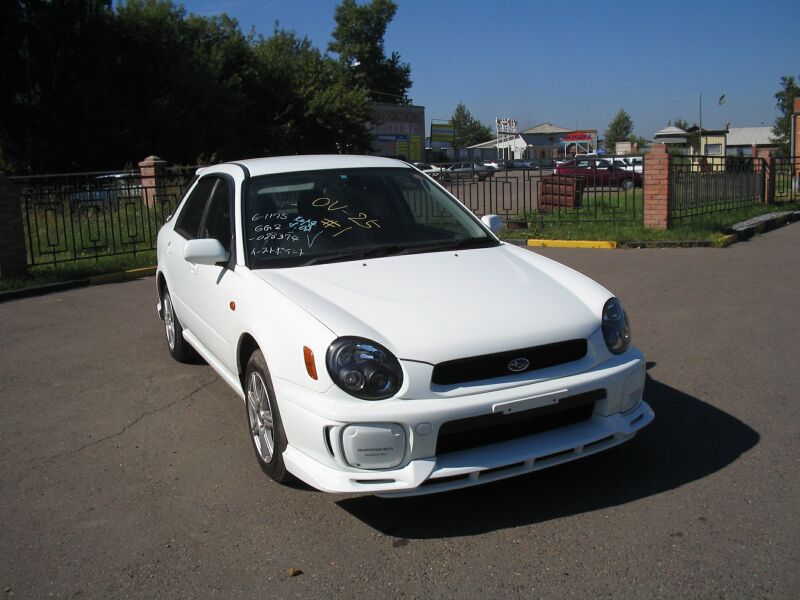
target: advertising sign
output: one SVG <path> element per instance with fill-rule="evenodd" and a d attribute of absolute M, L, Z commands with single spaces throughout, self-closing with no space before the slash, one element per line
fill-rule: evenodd
<path fill-rule="evenodd" d="M 409 155 L 409 159 L 413 162 L 421 161 L 422 159 L 421 155 L 422 141 L 421 136 L 415 135 L 411 135 L 410 138 Z"/>
<path fill-rule="evenodd" d="M 496 118 L 496 131 L 499 135 L 500 133 L 511 134 L 516 134 L 517 132 L 518 123 L 516 119 L 510 118 Z"/>
<path fill-rule="evenodd" d="M 593 136 L 589 133 L 579 132 L 571 132 L 573 133 L 564 134 L 561 139 L 565 142 L 586 141 L 591 141 Z"/>
<path fill-rule="evenodd" d="M 455 136 L 454 129 L 454 124 L 453 120 L 436 122 L 432 120 L 431 123 L 431 142 L 447 142 L 452 144 Z"/>
<path fill-rule="evenodd" d="M 398 140 L 396 142 L 396 153 L 398 157 L 403 157 L 407 160 L 409 157 L 409 146 L 408 142 L 405 138 L 400 140 L 398 136 Z"/>

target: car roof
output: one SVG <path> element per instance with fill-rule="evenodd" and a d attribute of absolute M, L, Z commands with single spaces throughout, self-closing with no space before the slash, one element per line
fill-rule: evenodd
<path fill-rule="evenodd" d="M 239 165 L 244 167 L 249 171 L 251 176 L 300 171 L 352 168 L 410 168 L 408 164 L 399 160 L 374 156 L 352 155 L 321 155 L 299 155 L 249 159 L 229 162 L 222 165 Z M 218 164 L 196 170 L 198 175 L 214 171 Z"/>

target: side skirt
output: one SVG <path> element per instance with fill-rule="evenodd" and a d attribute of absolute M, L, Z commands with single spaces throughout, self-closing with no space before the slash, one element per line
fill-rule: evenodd
<path fill-rule="evenodd" d="M 183 329 L 183 337 L 200 355 L 226 382 L 237 394 L 242 400 L 246 399 L 239 379 L 237 375 L 233 374 L 222 365 L 199 341 L 188 329 Z"/>

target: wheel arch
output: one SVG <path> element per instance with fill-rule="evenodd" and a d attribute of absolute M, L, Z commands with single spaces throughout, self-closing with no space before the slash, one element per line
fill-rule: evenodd
<path fill-rule="evenodd" d="M 249 333 L 245 332 L 240 336 L 236 353 L 236 362 L 238 375 L 243 391 L 245 383 L 244 379 L 248 361 L 250 357 L 256 350 L 262 349 L 255 338 Z"/>
<path fill-rule="evenodd" d="M 164 316 L 164 312 L 163 301 L 164 291 L 167 286 L 165 277 L 162 271 L 158 271 L 157 276 L 157 289 L 159 305 L 159 317 L 163 320 Z"/>

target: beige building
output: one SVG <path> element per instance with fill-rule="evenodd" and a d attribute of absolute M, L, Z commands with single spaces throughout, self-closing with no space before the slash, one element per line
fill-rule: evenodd
<path fill-rule="evenodd" d="M 702 156 L 726 156 L 726 140 L 728 129 L 721 130 L 701 129 L 695 125 L 686 130 L 673 126 L 669 126 L 655 133 L 654 138 L 655 143 L 665 143 L 673 150 L 685 155 Z"/>

